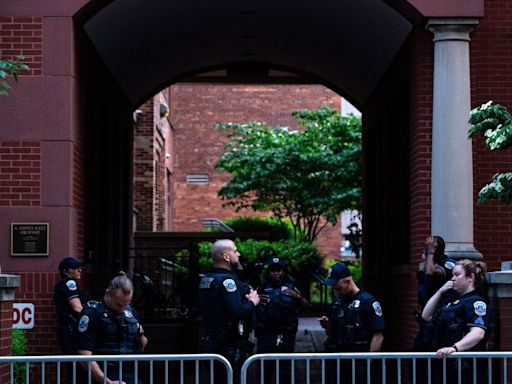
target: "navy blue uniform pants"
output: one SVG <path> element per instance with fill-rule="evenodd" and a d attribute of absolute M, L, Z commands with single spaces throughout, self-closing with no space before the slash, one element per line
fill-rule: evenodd
<path fill-rule="evenodd" d="M 280 333 L 276 332 L 260 332 L 257 337 L 258 340 L 257 345 L 257 353 L 293 353 L 294 351 L 296 332 L 288 332 L 282 333 L 282 337 L 278 343 L 278 336 Z M 291 381 L 291 360 L 279 360 L 279 384 L 289 384 Z M 270 383 L 277 381 L 270 381 L 273 379 L 276 372 L 277 364 L 276 362 L 266 361 L 264 364 L 264 383 Z"/>

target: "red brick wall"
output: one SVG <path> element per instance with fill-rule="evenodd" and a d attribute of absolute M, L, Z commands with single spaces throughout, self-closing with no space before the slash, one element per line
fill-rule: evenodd
<path fill-rule="evenodd" d="M 57 340 L 57 321 L 53 301 L 53 287 L 60 278 L 58 272 L 9 272 L 20 276 L 21 282 L 20 286 L 16 291 L 15 302 L 33 303 L 35 307 L 34 329 L 25 331 L 28 341 L 29 349 L 27 354 L 49 354 L 58 353 L 60 349 Z"/>
<path fill-rule="evenodd" d="M 396 333 L 396 340 L 393 344 L 393 349 L 404 350 L 410 350 L 418 329 L 413 317 L 413 311 L 417 306 L 417 283 L 414 271 L 421 260 L 421 255 L 425 238 L 431 234 L 431 160 L 433 81 L 433 55 L 432 34 L 419 27 L 413 33 L 408 43 L 410 59 L 410 124 L 411 128 L 410 135 L 410 248 L 411 255 L 410 262 L 410 274 L 400 277 L 399 282 L 395 287 L 395 292 L 401 295 L 400 300 L 401 304 L 398 316 L 402 319 L 402 327 Z M 392 317 L 393 309 L 389 307 L 388 311 Z"/>
<path fill-rule="evenodd" d="M 143 112 L 137 117 L 137 121 L 134 125 L 134 207 L 138 210 L 137 221 L 137 230 L 142 231 L 153 231 L 153 207 L 154 185 L 154 130 L 154 104 L 153 99 L 150 99 L 139 109 Z"/>
<path fill-rule="evenodd" d="M 504 105 L 512 112 L 512 57 L 510 53 L 512 49 L 512 42 L 510 38 L 512 17 L 512 0 L 491 1 L 487 0 L 485 4 L 485 11 L 486 17 L 482 19 L 471 36 L 471 60 L 472 108 L 476 107 L 490 100 Z M 482 253 L 490 271 L 500 269 L 500 262 L 512 259 L 512 205 L 505 205 L 494 201 L 480 206 L 475 205 L 475 246 Z M 512 172 L 512 149 L 497 152 L 486 149 L 482 139 L 478 138 L 473 142 L 474 156 L 474 184 L 475 196 L 482 187 L 489 182 L 496 172 Z M 512 311 L 507 313 L 512 316 Z"/>
<path fill-rule="evenodd" d="M 0 141 L 0 206 L 39 206 L 41 198 L 41 144 L 37 142 L 11 141 Z"/>
<path fill-rule="evenodd" d="M 0 301 L 0 356 L 12 355 L 12 329 L 11 331 L 12 323 L 12 316 L 13 312 L 12 307 L 12 302 L 8 301 Z M 9 365 L 0 365 L 0 383 L 8 382 L 10 375 Z"/>
<path fill-rule="evenodd" d="M 161 92 L 140 107 L 142 114 L 138 115 L 134 128 L 134 189 L 133 193 L 134 205 L 138 212 L 136 222 L 138 231 L 164 231 L 169 229 L 169 213 L 167 195 L 167 178 L 171 168 L 170 159 L 167 158 L 172 144 L 172 131 L 168 120 L 160 115 L 160 105 L 167 102 L 164 96 L 166 92 Z"/>
<path fill-rule="evenodd" d="M 177 144 L 173 156 L 174 171 L 173 176 L 173 231 L 201 231 L 201 219 L 210 218 L 222 219 L 236 215 L 232 209 L 222 208 L 222 203 L 217 196 L 217 192 L 229 179 L 229 175 L 217 173 L 213 167 L 223 152 L 224 134 L 214 128 L 215 124 L 222 122 L 239 122 L 262 121 L 271 126 L 296 126 L 296 120 L 291 115 L 292 111 L 300 109 L 316 109 L 323 105 L 339 110 L 341 102 L 340 96 L 320 85 L 239 85 L 205 84 L 177 84 L 171 87 L 171 105 L 170 118 L 175 131 L 174 139 Z M 339 255 L 340 233 L 326 230 L 319 240 L 325 253 L 334 256 Z M 209 174 L 209 185 L 186 185 L 186 174 Z M 254 215 L 252 211 L 242 211 L 237 215 Z"/>
<path fill-rule="evenodd" d="M 42 59 L 43 51 L 42 47 L 43 31 L 43 26 L 42 17 L 8 17 L 2 16 L 0 19 L 0 56 L 4 59 L 12 59 L 17 56 L 24 56 L 24 62 L 29 65 L 30 71 L 23 71 L 20 75 L 42 75 Z"/>

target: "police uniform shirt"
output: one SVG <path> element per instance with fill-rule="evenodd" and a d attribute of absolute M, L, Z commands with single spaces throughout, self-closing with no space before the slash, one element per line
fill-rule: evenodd
<path fill-rule="evenodd" d="M 347 325 L 358 327 L 359 329 L 355 331 L 355 338 L 352 342 L 366 342 L 370 343 L 375 333 L 384 332 L 385 326 L 382 309 L 380 303 L 376 300 L 374 296 L 367 292 L 360 290 L 356 295 L 350 298 L 339 297 L 334 302 L 328 315 L 331 323 L 331 335 L 334 341 L 340 332 L 344 331 L 339 329 L 340 320 Z M 349 318 L 354 315 L 355 310 L 359 314 L 358 319 Z"/>
<path fill-rule="evenodd" d="M 85 292 L 79 289 L 76 281 L 67 277 L 61 280 L 54 286 L 54 301 L 56 312 L 58 316 L 60 325 L 65 325 L 73 321 L 72 317 L 78 317 L 78 313 L 74 311 L 69 303 L 70 299 L 79 298 L 83 306 L 89 298 Z"/>
<path fill-rule="evenodd" d="M 293 332 L 297 331 L 298 321 L 298 315 L 296 305 L 298 298 L 282 293 L 288 290 L 301 294 L 292 283 L 282 283 L 275 286 L 272 282 L 268 282 L 258 290 L 259 294 L 268 295 L 270 300 L 267 304 L 258 306 L 256 310 L 256 316 L 258 328 L 272 330 L 283 330 Z"/>
<path fill-rule="evenodd" d="M 78 329 L 78 342 L 79 350 L 91 351 L 95 354 L 116 354 L 137 353 L 141 352 L 141 342 L 140 337 L 143 333 L 142 327 L 139 322 L 139 316 L 133 307 L 129 306 L 123 311 L 119 313 L 110 309 L 102 302 L 96 302 L 89 305 L 83 310 L 79 320 Z"/>
<path fill-rule="evenodd" d="M 485 332 L 485 338 L 470 350 L 474 351 L 485 350 L 485 346 L 488 334 L 490 320 L 490 316 L 487 303 L 481 295 L 475 290 L 463 295 L 457 300 L 446 304 L 440 309 L 439 318 L 436 323 L 444 324 L 444 328 L 442 331 L 442 337 L 440 346 L 449 346 L 458 341 L 474 327 L 482 328 Z M 451 319 L 455 318 L 456 322 Z"/>
<path fill-rule="evenodd" d="M 444 276 L 436 276 L 427 275 L 424 269 L 417 272 L 418 284 L 418 301 L 421 308 L 423 308 L 432 296 L 444 283 L 452 278 L 452 271 L 455 265 L 455 261 L 449 258 L 445 255 L 441 261 L 434 264 L 436 270 L 441 270 Z"/>
<path fill-rule="evenodd" d="M 213 268 L 206 276 L 202 277 L 199 286 L 199 294 L 202 322 L 205 332 L 210 335 L 216 335 L 219 330 L 224 329 L 230 323 L 234 323 L 250 316 L 254 308 L 254 304 L 244 297 L 250 292 L 250 287 L 241 281 L 235 273 L 226 269 L 220 268 Z"/>

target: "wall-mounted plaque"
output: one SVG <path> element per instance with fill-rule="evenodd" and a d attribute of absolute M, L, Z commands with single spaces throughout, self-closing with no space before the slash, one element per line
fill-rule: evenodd
<path fill-rule="evenodd" d="M 11 256 L 49 256 L 49 223 L 11 223 Z"/>

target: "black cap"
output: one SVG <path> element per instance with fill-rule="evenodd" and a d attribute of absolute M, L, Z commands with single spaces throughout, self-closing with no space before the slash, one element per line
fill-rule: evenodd
<path fill-rule="evenodd" d="M 72 257 L 65 257 L 59 264 L 59 271 L 63 271 L 69 269 L 76 269 L 82 266 L 84 264 L 83 263 Z"/>
<path fill-rule="evenodd" d="M 344 263 L 339 262 L 335 264 L 330 268 L 329 269 L 327 279 L 323 281 L 325 285 L 333 285 L 340 279 L 351 276 L 351 273 L 349 269 Z"/>
<path fill-rule="evenodd" d="M 268 264 L 268 268 L 270 269 L 275 268 L 279 268 L 284 269 L 284 265 L 280 260 L 280 259 L 276 257 L 269 260 Z"/>

